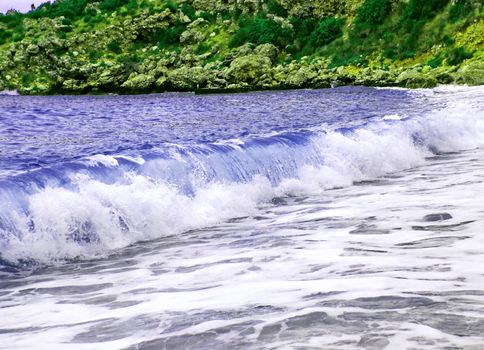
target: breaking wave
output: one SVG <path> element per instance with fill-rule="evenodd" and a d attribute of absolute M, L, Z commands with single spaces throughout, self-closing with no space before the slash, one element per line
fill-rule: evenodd
<path fill-rule="evenodd" d="M 392 115 L 372 120 L 363 126 L 352 128 L 323 127 L 295 132 L 188 146 L 172 144 L 137 157 L 99 155 L 9 177 L 0 180 L 0 259 L 5 264 L 19 264 L 27 262 L 50 263 L 61 260 L 99 257 L 138 241 L 150 240 L 216 224 L 233 217 L 248 215 L 255 212 L 259 206 L 277 197 L 316 194 L 335 187 L 351 186 L 354 182 L 371 179 L 390 173 L 422 164 L 429 155 L 480 147 L 484 141 L 484 125 L 483 112 L 471 104 L 457 103 L 441 110 L 415 117 Z"/>

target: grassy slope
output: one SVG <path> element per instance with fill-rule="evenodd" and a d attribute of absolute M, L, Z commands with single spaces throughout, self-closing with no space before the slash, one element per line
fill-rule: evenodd
<path fill-rule="evenodd" d="M 484 84 L 484 6 L 480 0 L 302 0 L 289 2 L 285 0 L 253 1 L 236 5 L 235 1 L 171 0 L 62 0 L 51 6 L 45 5 L 25 15 L 13 13 L 0 17 L 0 89 L 16 89 L 26 94 L 121 92 L 185 91 L 200 88 L 245 88 L 268 89 L 298 87 L 324 87 L 344 84 L 393 85 L 412 87 L 430 87 L 440 83 Z"/>

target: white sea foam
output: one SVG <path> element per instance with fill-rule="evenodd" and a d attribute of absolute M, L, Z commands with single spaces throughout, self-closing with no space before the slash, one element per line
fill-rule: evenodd
<path fill-rule="evenodd" d="M 343 188 L 307 198 L 288 199 L 286 205 L 265 207 L 257 211 L 257 216 L 223 224 L 208 230 L 198 230 L 141 245 L 105 260 L 70 265 L 6 283 L 6 296 L 1 297 L 0 349 L 58 349 L 193 348 L 272 348 L 291 349 L 311 346 L 343 350 L 364 348 L 393 349 L 415 348 L 429 350 L 448 348 L 479 349 L 484 340 L 482 318 L 484 308 L 482 264 L 484 239 L 482 233 L 483 149 L 438 157 L 417 168 L 399 172 L 379 186 L 367 185 Z M 445 211 L 453 216 L 449 220 L 434 222 L 423 221 L 425 215 Z M 368 231 L 354 233 L 363 227 Z"/>
<path fill-rule="evenodd" d="M 250 149 L 242 149 L 239 144 L 221 158 L 215 154 L 195 157 L 197 172 L 188 166 L 186 158 L 158 161 L 137 162 L 145 169 L 136 174 L 126 173 L 114 183 L 105 183 L 85 175 L 73 174 L 73 186 L 66 187 L 48 186 L 27 197 L 27 210 L 10 214 L 9 219 L 15 228 L 15 232 L 4 232 L 2 257 L 12 261 L 31 258 L 45 263 L 68 258 L 100 256 L 140 240 L 150 240 L 216 224 L 233 217 L 248 215 L 272 198 L 290 195 L 307 195 L 320 193 L 330 188 L 348 186 L 357 181 L 373 179 L 382 175 L 423 164 L 432 151 L 447 152 L 474 148 L 484 145 L 484 119 L 481 111 L 465 100 L 449 103 L 449 107 L 427 115 L 403 120 L 384 120 L 344 134 L 335 131 L 321 132 L 311 137 L 308 144 L 299 147 L 277 144 Z M 119 166 L 115 157 L 98 155 L 90 158 L 90 162 L 110 167 Z M 240 182 L 228 181 L 225 167 L 237 163 L 236 175 L 245 170 Z M 175 180 L 185 177 L 192 187 L 192 193 L 186 193 Z M 271 171 L 277 171 L 280 177 L 270 181 L 263 174 L 271 175 Z M 223 177 L 209 179 L 210 172 Z M 165 174 L 174 171 L 169 180 Z"/>
<path fill-rule="evenodd" d="M 480 349 L 484 341 L 484 306 L 482 265 L 484 248 L 482 200 L 484 161 L 482 111 L 474 108 L 472 103 L 464 103 L 417 119 L 391 120 L 343 134 L 331 131 L 317 135 L 296 154 L 309 160 L 324 154 L 324 163 L 302 165 L 292 178 L 273 183 L 260 174 L 248 182 L 198 181 L 193 193 L 186 194 L 181 187 L 150 175 L 168 162 L 149 160 L 138 173 L 127 173 L 115 183 L 107 183 L 76 173 L 71 187 L 51 186 L 28 197 L 28 215 L 16 209 L 14 218 L 23 235 L 12 237 L 6 251 L 12 259 L 31 256 L 47 262 L 65 257 L 101 255 L 135 241 L 171 235 L 164 239 L 132 246 L 107 259 L 65 265 L 23 278 L 6 279 L 0 295 L 0 349 L 34 349 L 261 348 L 291 349 L 305 347 L 340 349 Z M 79 244 L 71 239 L 84 221 L 84 232 L 96 232 L 97 239 Z M 285 205 L 264 205 L 271 197 L 305 193 L 313 196 L 280 199 Z M 371 179 L 388 172 L 394 173 L 375 184 L 350 185 L 355 181 Z M 275 147 L 250 154 L 273 158 L 284 147 Z M 434 157 L 429 148 L 440 151 L 473 150 Z M 235 218 L 207 230 L 183 231 Z M 426 216 L 448 214 L 446 220 L 430 221 Z M 203 167 L 223 159 L 215 155 Z M 233 152 L 244 152 L 243 146 Z"/>
<path fill-rule="evenodd" d="M 400 120 L 403 118 L 397 114 L 389 114 L 391 115 L 387 115 L 383 117 L 383 120 Z"/>
<path fill-rule="evenodd" d="M 115 167 L 119 165 L 118 161 L 112 156 L 97 154 L 98 155 L 94 155 L 87 158 L 87 164 L 91 166 L 102 165 L 103 165 L 107 167 Z"/>

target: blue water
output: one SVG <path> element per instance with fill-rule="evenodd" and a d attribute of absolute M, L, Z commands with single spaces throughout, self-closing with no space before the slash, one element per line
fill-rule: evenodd
<path fill-rule="evenodd" d="M 148 156 L 152 153 L 162 151 L 167 144 L 192 146 L 236 138 L 247 139 L 267 135 L 274 132 L 295 132 L 324 125 L 348 127 L 361 125 L 379 117 L 403 111 L 410 115 L 432 107 L 403 90 L 380 90 L 358 87 L 327 90 L 311 90 L 224 95 L 197 96 L 192 94 L 171 94 L 128 96 L 82 96 L 37 97 L 5 96 L 0 97 L 0 139 L 1 143 L 0 166 L 3 177 L 11 173 L 53 166 L 96 154 Z"/>
<path fill-rule="evenodd" d="M 147 240 L 206 226 L 245 214 L 248 210 L 276 197 L 314 193 L 327 188 L 344 186 L 418 164 L 424 152 L 439 153 L 447 147 L 446 139 L 455 137 L 444 132 L 431 115 L 447 109 L 446 93 L 421 94 L 405 90 L 350 87 L 333 89 L 198 96 L 191 94 L 171 94 L 136 96 L 67 96 L 43 97 L 1 96 L 0 101 L 0 201 L 0 237 L 1 259 L 9 264 L 49 263 L 65 259 L 90 258 L 105 254 L 140 240 Z M 253 195 L 234 204 L 238 186 L 246 184 L 254 191 Z M 182 219 L 175 218 L 177 211 L 192 211 Z M 143 212 L 138 212 L 136 200 L 146 203 Z M 232 203 L 219 208 L 211 201 Z M 217 199 L 206 198 L 206 191 L 216 195 Z M 199 214 L 212 207 L 212 214 Z M 143 197 L 147 193 L 155 193 L 150 198 Z M 458 126 L 465 132 L 467 124 Z M 227 186 L 223 190 L 212 186 Z"/>
<path fill-rule="evenodd" d="M 44 97 L 0 96 L 0 349 L 292 349 L 386 350 L 391 349 L 481 349 L 484 342 L 483 212 L 484 178 L 484 87 L 441 87 L 430 90 L 347 88 L 214 95 L 172 94 L 137 96 L 66 96 Z"/>

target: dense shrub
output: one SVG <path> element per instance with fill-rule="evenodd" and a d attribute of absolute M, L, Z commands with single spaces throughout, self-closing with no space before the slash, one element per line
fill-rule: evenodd
<path fill-rule="evenodd" d="M 406 9 L 405 19 L 414 20 L 426 20 L 430 19 L 434 17 L 438 11 L 442 10 L 447 4 L 450 0 L 410 0 Z"/>
<path fill-rule="evenodd" d="M 102 56 L 98 51 L 94 50 L 93 50 L 88 53 L 88 56 L 91 62 L 95 62 Z"/>
<path fill-rule="evenodd" d="M 330 43 L 342 35 L 342 29 L 341 29 L 343 22 L 340 18 L 329 17 L 320 22 L 316 30 L 312 33 L 311 37 L 311 41 L 314 46 L 324 46 Z"/>
<path fill-rule="evenodd" d="M 315 18 L 305 18 L 293 17 L 289 20 L 294 29 L 295 35 L 295 39 L 302 41 L 306 41 L 310 36 L 312 32 L 317 28 L 318 22 Z"/>
<path fill-rule="evenodd" d="M 23 72 L 21 76 L 21 79 L 23 86 L 29 86 L 30 83 L 35 79 L 34 75 L 28 72 Z"/>
<path fill-rule="evenodd" d="M 65 0 L 63 1 L 58 1 L 51 3 L 45 3 L 40 6 L 35 10 L 28 13 L 27 16 L 31 18 L 36 18 L 47 17 L 54 18 L 63 16 L 64 17 L 73 20 L 79 18 L 82 14 L 85 8 L 88 3 L 93 2 L 93 0 Z"/>
<path fill-rule="evenodd" d="M 446 56 L 447 58 L 447 63 L 451 65 L 457 65 L 464 61 L 464 60 L 469 59 L 473 57 L 473 54 L 462 47 L 458 47 L 452 49 L 448 51 Z"/>
<path fill-rule="evenodd" d="M 257 45 L 261 44 L 270 43 L 280 47 L 284 47 L 292 41 L 293 33 L 290 28 L 284 28 L 278 23 L 271 19 L 267 18 L 266 19 L 263 14 L 253 18 L 240 18 L 242 19 L 239 24 L 239 30 L 233 35 L 229 45 L 231 47 L 236 47 L 248 42 L 253 43 Z"/>
<path fill-rule="evenodd" d="M 6 15 L 0 15 L 0 23 L 4 23 L 7 27 L 12 29 L 17 27 L 22 24 L 23 20 L 22 14 L 16 12 Z"/>
<path fill-rule="evenodd" d="M 217 13 L 213 12 L 200 11 L 199 13 L 199 17 L 209 22 L 215 22 L 217 18 Z M 226 15 L 228 14 L 223 14 Z M 223 18 L 223 15 L 222 16 Z"/>
<path fill-rule="evenodd" d="M 102 11 L 109 12 L 111 12 L 124 5 L 127 5 L 129 2 L 129 0 L 104 0 L 100 3 L 99 7 Z"/>
<path fill-rule="evenodd" d="M 0 44 L 6 42 L 11 39 L 17 42 L 23 39 L 25 34 L 23 23 L 23 18 L 21 13 L 14 12 L 7 15 L 0 16 L 0 23 L 3 23 L 6 29 L 0 28 Z"/>
<path fill-rule="evenodd" d="M 177 4 L 172 0 L 166 0 L 165 3 L 166 8 L 170 10 L 172 13 L 176 13 L 177 9 Z"/>
<path fill-rule="evenodd" d="M 117 41 L 113 40 L 107 44 L 107 49 L 112 52 L 116 54 L 120 54 L 122 51 L 122 50 L 119 43 Z"/>
<path fill-rule="evenodd" d="M 356 19 L 356 24 L 364 24 L 377 25 L 382 24 L 387 16 L 391 10 L 391 0 L 366 0 L 360 8 L 359 8 Z"/>
<path fill-rule="evenodd" d="M 478 6 L 478 1 L 474 0 L 456 0 L 452 5 L 450 8 L 449 13 L 449 19 L 453 22 L 454 22 L 462 18 L 464 18 L 474 11 Z"/>
<path fill-rule="evenodd" d="M 186 30 L 186 26 L 184 24 L 177 22 L 172 26 L 162 29 L 154 31 L 146 40 L 146 41 L 151 43 L 156 44 L 161 48 L 172 45 L 178 44 L 180 41 L 180 37 L 182 33 Z"/>
<path fill-rule="evenodd" d="M 319 22 L 314 18 L 309 18 L 291 17 L 290 22 L 293 27 L 294 33 L 294 42 L 287 47 L 287 51 L 293 55 L 296 59 L 304 56 L 311 55 L 314 51 L 313 43 L 311 41 L 311 35 L 317 27 Z"/>
<path fill-rule="evenodd" d="M 287 17 L 288 15 L 288 13 L 286 9 L 276 0 L 269 0 L 267 3 L 267 8 L 269 13 L 274 14 L 280 17 Z"/>
<path fill-rule="evenodd" d="M 197 17 L 195 13 L 196 12 L 194 8 L 188 4 L 185 4 L 181 5 L 181 11 L 192 20 L 195 20 Z"/>
<path fill-rule="evenodd" d="M 431 68 L 435 68 L 439 67 L 442 63 L 442 58 L 439 56 L 435 56 L 427 62 L 427 65 L 431 67 Z"/>

